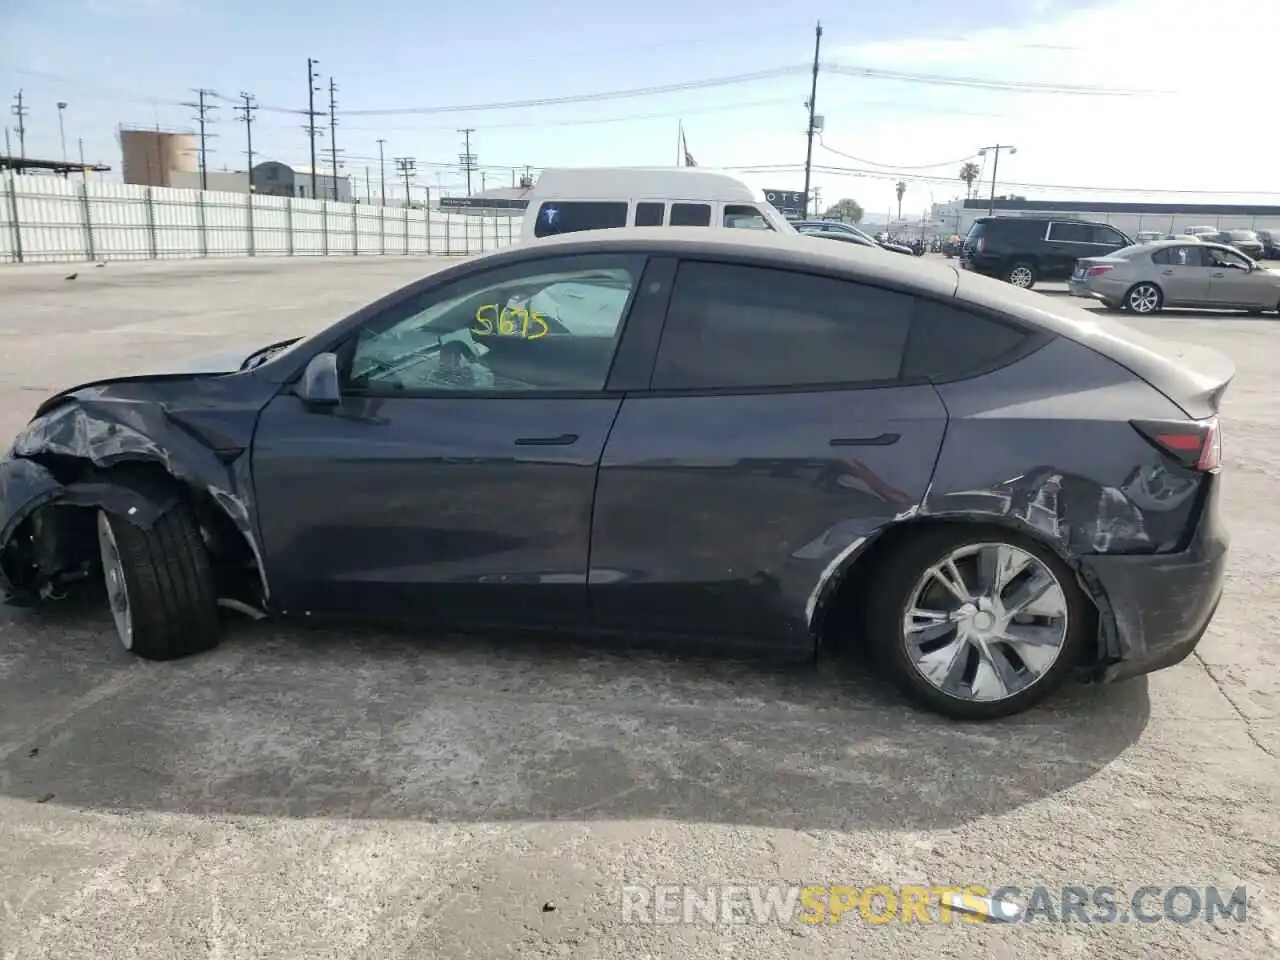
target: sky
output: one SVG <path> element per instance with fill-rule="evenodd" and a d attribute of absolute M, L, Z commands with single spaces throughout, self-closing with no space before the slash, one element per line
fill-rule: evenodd
<path fill-rule="evenodd" d="M 847 196 L 881 219 L 898 210 L 894 184 L 905 181 L 902 214 L 911 218 L 966 191 L 956 176 L 966 159 L 983 167 L 982 195 L 989 193 L 992 162 L 978 150 L 998 143 L 1017 147 L 1000 153 L 997 192 L 1037 198 L 1280 203 L 1274 82 L 1280 3 L 1216 11 L 1188 0 L 904 0 L 893 3 L 822 2 L 778 5 L 760 0 L 660 0 L 604 6 L 579 0 L 539 3 L 488 0 L 446 5 L 397 0 L 359 6 L 323 0 L 0 0 L 0 79 L 12 152 L 18 152 L 13 96 L 24 92 L 27 157 L 62 158 L 57 102 L 62 102 L 67 154 L 120 168 L 119 126 L 195 130 L 197 88 L 209 89 L 209 169 L 245 169 L 245 129 L 234 108 L 242 91 L 255 96 L 254 157 L 307 166 L 307 57 L 318 60 L 315 101 L 327 126 L 330 77 L 335 82 L 339 163 L 359 193 L 380 193 L 380 138 L 390 195 L 398 191 L 394 157 L 415 158 L 414 187 L 464 194 L 464 127 L 477 161 L 472 190 L 510 185 L 516 173 L 552 166 L 674 165 L 682 122 L 689 151 L 700 166 L 731 169 L 763 189 L 802 190 L 815 22 L 823 27 L 816 102 L 824 127 L 814 144 L 812 180 L 823 206 Z M 326 129 L 317 166 L 328 167 L 330 140 Z"/>

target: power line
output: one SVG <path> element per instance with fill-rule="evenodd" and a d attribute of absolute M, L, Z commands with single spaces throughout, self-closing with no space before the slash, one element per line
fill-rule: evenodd
<path fill-rule="evenodd" d="M 842 157 L 873 167 L 882 167 L 900 171 L 921 170 L 927 170 L 950 166 L 969 161 L 980 155 L 976 151 L 960 158 L 939 163 L 919 165 L 908 165 L 880 163 L 853 156 L 831 147 L 819 135 L 819 144 L 823 149 Z"/>
<path fill-rule="evenodd" d="M 1026 93 L 1063 94 L 1089 96 L 1127 97 L 1165 95 L 1172 91 L 1145 89 L 1123 88 L 1094 85 L 1070 85 L 1031 81 L 1004 81 L 981 78 L 895 71 L 833 63 L 823 65 L 825 69 L 833 73 L 870 79 L 888 80 L 937 86 L 949 86 Z"/>

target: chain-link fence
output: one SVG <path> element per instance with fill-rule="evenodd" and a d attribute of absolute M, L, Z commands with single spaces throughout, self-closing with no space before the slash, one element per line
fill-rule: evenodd
<path fill-rule="evenodd" d="M 21 263 L 257 256 L 393 255 L 470 255 L 498 249 L 519 241 L 522 221 L 520 217 L 459 215 L 413 208 L 96 182 L 7 174 L 0 187 L 0 261 Z"/>

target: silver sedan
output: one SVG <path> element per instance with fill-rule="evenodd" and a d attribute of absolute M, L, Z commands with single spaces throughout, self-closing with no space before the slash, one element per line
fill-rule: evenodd
<path fill-rule="evenodd" d="M 1109 307 L 1150 315 L 1166 307 L 1181 307 L 1244 310 L 1254 314 L 1280 310 L 1280 271 L 1274 271 L 1223 244 L 1168 239 L 1155 243 L 1127 247 L 1109 255 L 1077 260 L 1069 285 L 1071 295 L 1101 300 Z"/>

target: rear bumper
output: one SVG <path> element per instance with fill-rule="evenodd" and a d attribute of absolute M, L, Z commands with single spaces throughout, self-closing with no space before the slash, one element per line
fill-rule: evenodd
<path fill-rule="evenodd" d="M 1104 653 L 1095 670 L 1095 678 L 1109 682 L 1149 673 L 1178 663 L 1193 652 L 1214 616 L 1223 591 L 1230 539 L 1218 516 L 1219 478 L 1211 475 L 1199 526 L 1186 550 L 1176 554 L 1148 555 L 1095 555 L 1082 558 L 1084 578 L 1097 586 L 1096 594 L 1103 618 Z"/>
<path fill-rule="evenodd" d="M 1085 281 L 1073 278 L 1068 281 L 1068 291 L 1071 296 L 1085 298 L 1093 299 L 1098 296 Z"/>

